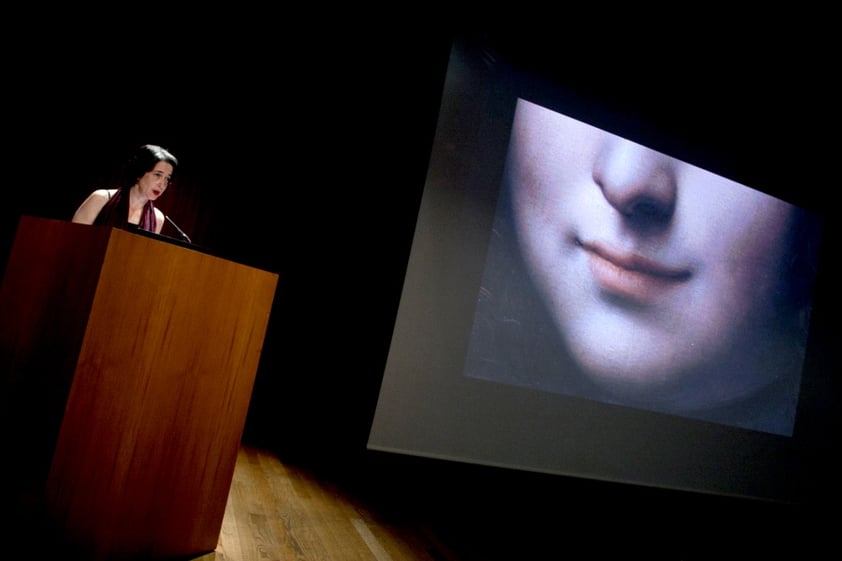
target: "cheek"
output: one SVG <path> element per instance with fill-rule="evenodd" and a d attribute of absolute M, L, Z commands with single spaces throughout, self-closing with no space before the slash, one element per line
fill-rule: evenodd
<path fill-rule="evenodd" d="M 547 185 L 533 175 L 516 178 L 519 184 L 512 198 L 516 238 L 525 259 L 533 271 L 543 269 L 558 257 L 559 245 L 564 238 L 565 221 L 564 214 L 564 203 L 556 190 L 548 188 Z"/>
<path fill-rule="evenodd" d="M 777 261 L 787 249 L 794 209 L 791 205 L 765 194 L 729 180 L 692 168 L 678 178 L 682 186 L 676 216 L 676 225 L 685 246 L 702 260 L 732 262 L 732 266 L 743 267 L 766 266 L 773 261 Z"/>
<path fill-rule="evenodd" d="M 720 267 L 734 277 L 736 286 L 747 292 L 762 292 L 771 288 L 781 276 L 783 263 L 789 252 L 792 215 L 792 207 L 783 202 L 764 199 L 753 205 L 745 205 L 742 213 L 720 222 L 720 236 L 719 251 Z"/>
<path fill-rule="evenodd" d="M 531 149 L 523 149 L 510 162 L 507 178 L 511 190 L 514 215 L 518 223 L 535 230 L 544 230 L 549 234 L 553 230 L 558 228 L 581 209 L 583 191 L 589 190 L 590 168 L 587 160 L 567 150 L 567 146 L 549 143 L 538 147 L 531 145 Z M 598 187 L 592 186 L 593 192 L 598 192 Z"/>
<path fill-rule="evenodd" d="M 706 299 L 714 304 L 702 313 L 715 323 L 717 317 L 725 317 L 738 324 L 747 319 L 754 321 L 767 314 L 773 313 L 785 282 L 785 262 L 789 254 L 793 209 L 790 205 L 740 186 L 741 191 L 731 191 L 729 195 L 716 198 L 719 204 L 707 206 L 713 211 L 707 214 L 700 211 L 705 201 L 697 201 L 696 212 L 686 211 L 694 217 L 688 218 L 684 236 L 690 243 L 701 264 L 699 276 Z"/>
<path fill-rule="evenodd" d="M 774 222 L 762 221 L 756 222 L 743 238 L 735 242 L 731 258 L 725 262 L 728 274 L 734 279 L 732 289 L 736 298 L 742 298 L 758 309 L 772 312 L 782 295 L 782 289 L 786 284 L 786 261 L 789 254 L 790 224 L 790 214 L 777 214 L 778 220 Z"/>

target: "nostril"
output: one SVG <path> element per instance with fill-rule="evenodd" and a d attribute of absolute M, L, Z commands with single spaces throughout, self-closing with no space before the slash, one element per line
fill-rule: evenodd
<path fill-rule="evenodd" d="M 622 215 L 625 223 L 630 227 L 642 234 L 653 234 L 661 231 L 668 226 L 671 221 L 674 211 L 674 206 L 655 199 L 647 198 L 642 198 L 618 210 Z"/>
<path fill-rule="evenodd" d="M 672 206 L 658 200 L 644 197 L 639 200 L 634 201 L 621 212 L 628 217 L 639 217 L 644 219 L 661 220 L 669 219 L 672 213 Z"/>

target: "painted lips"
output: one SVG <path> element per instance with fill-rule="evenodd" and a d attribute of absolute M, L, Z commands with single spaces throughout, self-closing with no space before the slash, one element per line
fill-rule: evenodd
<path fill-rule="evenodd" d="M 675 268 L 667 266 L 637 254 L 615 252 L 599 244 L 589 244 L 580 242 L 579 245 L 586 251 L 589 267 L 596 282 L 606 292 L 640 304 L 645 304 L 653 301 L 659 296 L 685 282 L 692 276 L 692 272 L 685 268 Z"/>

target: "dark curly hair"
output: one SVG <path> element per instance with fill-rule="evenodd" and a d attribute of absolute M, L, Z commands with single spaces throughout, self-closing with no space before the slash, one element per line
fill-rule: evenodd
<path fill-rule="evenodd" d="M 157 163 L 161 161 L 168 162 L 174 169 L 178 166 L 178 161 L 176 157 L 166 149 L 160 146 L 151 144 L 147 144 L 139 147 L 128 160 L 125 167 L 123 178 L 122 187 L 128 188 L 132 186 L 146 173 L 152 170 Z"/>

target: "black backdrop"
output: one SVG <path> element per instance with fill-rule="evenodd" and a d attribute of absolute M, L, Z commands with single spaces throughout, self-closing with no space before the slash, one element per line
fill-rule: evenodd
<path fill-rule="evenodd" d="M 161 203 L 197 243 L 222 256 L 279 273 L 280 281 L 243 440 L 273 449 L 289 461 L 306 463 L 408 516 L 430 521 L 477 559 L 507 559 L 566 548 L 646 554 L 651 558 L 690 559 L 737 546 L 746 552 L 815 551 L 829 542 L 836 520 L 819 512 L 840 498 L 833 473 L 839 462 L 829 455 L 821 477 L 828 479 L 827 504 L 795 507 L 670 492 L 366 453 L 365 443 L 386 358 L 431 147 L 450 44 L 450 29 L 421 23 L 345 25 L 341 31 L 253 14 L 231 21 L 224 15 L 191 14 L 179 20 L 153 18 L 141 24 L 70 28 L 57 17 L 29 21 L 22 39 L 7 42 L 2 55 L 6 86 L 2 164 L 4 180 L 3 263 L 20 213 L 64 218 L 132 146 L 146 142 L 165 144 L 181 158 L 178 182 Z M 595 38 L 546 36 L 539 63 L 586 96 L 597 96 L 635 120 L 650 122 L 708 147 L 750 185 L 758 174 L 778 174 L 792 185 L 785 197 L 810 208 L 825 208 L 836 190 L 829 144 L 837 97 L 824 33 L 795 44 L 777 32 L 750 37 L 739 31 L 727 41 L 720 31 L 700 37 L 630 32 L 608 49 L 595 48 Z M 540 35 L 527 30 L 504 39 L 521 50 Z"/>

